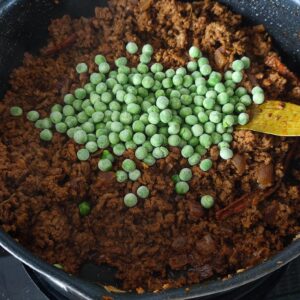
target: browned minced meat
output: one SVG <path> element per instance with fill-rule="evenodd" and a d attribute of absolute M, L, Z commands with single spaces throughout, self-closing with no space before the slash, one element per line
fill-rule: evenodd
<path fill-rule="evenodd" d="M 187 50 L 193 44 L 200 47 L 209 58 L 214 67 L 222 72 L 228 68 L 232 60 L 246 54 L 254 61 L 243 84 L 250 90 L 254 84 L 260 84 L 264 88 L 268 99 L 288 99 L 300 103 L 300 89 L 296 76 L 284 69 L 277 54 L 272 49 L 271 40 L 262 26 L 246 27 L 240 17 L 214 1 L 199 1 L 192 3 L 181 3 L 174 0 L 113 1 L 109 1 L 109 7 L 95 9 L 95 17 L 71 20 L 69 16 L 53 20 L 49 28 L 50 37 L 48 46 L 42 50 L 40 56 L 25 54 L 22 66 L 13 71 L 11 78 L 12 87 L 0 105 L 0 226 L 34 253 L 49 262 L 62 264 L 67 272 L 76 273 L 84 262 L 104 263 L 116 267 L 124 289 L 144 288 L 150 290 L 188 285 L 210 278 L 222 277 L 261 262 L 284 248 L 299 231 L 300 193 L 299 187 L 300 173 L 300 157 L 295 157 L 288 171 L 293 180 L 283 180 L 285 156 L 295 139 L 280 138 L 246 131 L 235 131 L 232 146 L 236 154 L 232 160 L 225 161 L 218 158 L 218 149 L 213 147 L 207 155 L 212 157 L 215 166 L 208 172 L 203 172 L 197 167 L 193 167 L 194 176 L 190 183 L 190 192 L 185 196 L 176 196 L 171 178 L 181 168 L 188 165 L 186 160 L 182 159 L 178 149 L 171 149 L 171 155 L 150 168 L 137 162 L 143 174 L 138 183 L 147 185 L 152 193 L 148 199 L 140 200 L 136 207 L 129 209 L 124 206 L 123 197 L 128 191 L 136 190 L 138 184 L 130 182 L 120 184 L 116 182 L 114 172 L 102 173 L 97 168 L 100 152 L 95 153 L 88 162 L 77 161 L 76 152 L 80 147 L 64 135 L 55 133 L 52 143 L 40 142 L 39 131 L 24 117 L 15 119 L 9 115 L 9 106 L 16 105 L 22 106 L 25 112 L 35 108 L 44 116 L 48 115 L 52 104 L 62 102 L 63 94 L 86 81 L 85 75 L 78 78 L 73 68 L 79 62 L 88 61 L 91 73 L 95 68 L 93 58 L 96 53 L 104 53 L 111 63 L 117 57 L 125 54 L 124 47 L 127 41 L 135 41 L 140 45 L 151 42 L 155 49 L 155 60 L 162 62 L 166 67 L 181 66 L 188 61 Z M 216 219 L 216 212 L 226 207 L 246 193 L 268 189 L 276 184 L 280 187 L 270 196 L 255 203 L 249 201 L 241 212 L 224 219 Z M 205 211 L 199 203 L 199 195 L 210 194 L 217 200 L 214 208 Z M 80 217 L 77 204 L 86 199 L 92 203 L 92 213 L 86 217 Z M 118 170 L 122 160 L 118 160 L 113 169 Z M 124 156 L 134 158 L 133 152 L 127 152 Z M 130 62 L 135 63 L 138 57 L 131 58 Z"/>

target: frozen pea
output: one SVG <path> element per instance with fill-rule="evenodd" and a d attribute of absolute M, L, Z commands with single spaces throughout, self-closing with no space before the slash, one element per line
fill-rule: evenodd
<path fill-rule="evenodd" d="M 177 194 L 182 195 L 186 194 L 189 190 L 189 185 L 185 182 L 180 181 L 178 182 L 177 182 L 175 186 L 175 190 Z"/>
<path fill-rule="evenodd" d="M 77 158 L 82 161 L 84 161 L 88 160 L 90 156 L 90 152 L 86 149 L 80 149 L 77 153 Z"/>
<path fill-rule="evenodd" d="M 225 160 L 231 159 L 233 157 L 233 153 L 231 149 L 224 147 L 223 146 L 220 150 L 220 157 Z"/>
<path fill-rule="evenodd" d="M 207 171 L 210 169 L 211 169 L 212 165 L 212 163 L 211 159 L 205 159 L 201 161 L 200 165 L 199 165 L 201 170 L 206 172 Z"/>
<path fill-rule="evenodd" d="M 191 180 L 192 176 L 192 171 L 188 168 L 184 168 L 180 171 L 179 176 L 180 180 L 183 181 L 187 181 Z"/>
<path fill-rule="evenodd" d="M 193 166 L 198 164 L 200 161 L 201 157 L 199 153 L 194 153 L 193 155 L 188 158 L 188 161 L 189 165 Z"/>
<path fill-rule="evenodd" d="M 126 194 L 124 198 L 124 202 L 125 206 L 129 207 L 130 208 L 131 208 L 137 205 L 138 201 L 136 195 L 132 194 L 134 193 L 129 193 L 127 194 Z"/>
<path fill-rule="evenodd" d="M 122 183 L 128 180 L 128 176 L 126 172 L 122 170 L 118 170 L 116 173 L 116 180 L 120 183 Z"/>
<path fill-rule="evenodd" d="M 191 145 L 187 145 L 183 147 L 181 151 L 181 153 L 184 158 L 188 158 L 192 156 L 194 152 L 194 150 L 192 146 Z"/>
<path fill-rule="evenodd" d="M 138 178 L 142 175 L 141 174 L 140 170 L 136 169 L 134 170 L 129 172 L 128 176 L 131 181 L 135 181 L 139 179 Z"/>
<path fill-rule="evenodd" d="M 200 202 L 203 207 L 207 209 L 211 208 L 214 204 L 214 198 L 212 196 L 208 195 L 205 195 L 201 197 Z"/>
<path fill-rule="evenodd" d="M 144 199 L 148 197 L 150 193 L 148 188 L 145 186 L 141 186 L 137 189 L 137 193 L 138 197 L 139 197 Z"/>

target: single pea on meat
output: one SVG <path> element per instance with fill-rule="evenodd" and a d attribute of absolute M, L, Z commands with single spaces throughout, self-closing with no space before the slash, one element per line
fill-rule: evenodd
<path fill-rule="evenodd" d="M 31 112 L 30 110 L 27 114 L 27 119 L 32 122 L 34 122 L 38 120 L 40 116 L 40 115 L 37 111 L 32 110 Z"/>
<path fill-rule="evenodd" d="M 78 74 L 84 73 L 88 71 L 88 66 L 84 63 L 80 63 L 76 66 L 76 70 Z"/>
<path fill-rule="evenodd" d="M 22 116 L 23 112 L 23 109 L 21 107 L 17 106 L 13 106 L 10 108 L 10 112 L 11 116 L 16 116 L 14 117 Z"/>
<path fill-rule="evenodd" d="M 150 193 L 148 188 L 147 187 L 142 185 L 143 186 L 141 186 L 137 189 L 137 193 L 138 197 L 142 198 L 144 199 L 148 197 Z"/>
<path fill-rule="evenodd" d="M 214 198 L 212 196 L 208 195 L 205 195 L 201 197 L 200 202 L 203 207 L 207 209 L 211 208 L 212 206 L 213 208 L 214 202 Z"/>
<path fill-rule="evenodd" d="M 80 203 L 78 207 L 79 207 L 79 212 L 81 216 L 85 216 L 89 215 L 90 211 L 91 211 L 91 207 L 89 202 L 85 201 L 84 201 Z"/>
<path fill-rule="evenodd" d="M 126 194 L 124 198 L 124 202 L 125 206 L 129 207 L 129 208 L 133 207 L 137 205 L 138 200 L 136 195 L 132 193 L 127 193 L 129 194 Z"/>

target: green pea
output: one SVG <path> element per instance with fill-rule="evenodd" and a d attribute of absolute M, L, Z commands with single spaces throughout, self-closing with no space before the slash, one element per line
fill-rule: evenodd
<path fill-rule="evenodd" d="M 133 193 L 130 193 L 126 194 L 124 198 L 124 202 L 125 206 L 129 207 L 130 208 L 136 206 L 138 201 L 136 195 L 133 194 Z"/>
<path fill-rule="evenodd" d="M 51 141 L 53 137 L 53 136 L 52 132 L 48 129 L 43 129 L 40 133 L 40 139 L 44 141 Z"/>
<path fill-rule="evenodd" d="M 212 196 L 208 195 L 205 195 L 201 197 L 200 201 L 202 206 L 207 209 L 211 208 L 214 204 L 214 198 Z"/>
<path fill-rule="evenodd" d="M 85 89 L 81 88 L 77 88 L 74 92 L 76 98 L 82 100 L 86 97 L 87 93 Z"/>
<path fill-rule="evenodd" d="M 211 134 L 215 131 L 216 127 L 215 123 L 209 121 L 205 123 L 204 126 L 204 132 L 208 134 Z"/>
<path fill-rule="evenodd" d="M 79 212 L 81 216 L 85 216 L 89 215 L 90 211 L 91 211 L 91 207 L 89 203 L 90 202 L 84 201 L 80 203 L 78 207 L 79 208 Z"/>
<path fill-rule="evenodd" d="M 119 137 L 121 141 L 126 142 L 131 140 L 133 135 L 132 132 L 132 130 L 130 129 L 125 129 L 123 130 L 119 133 Z"/>
<path fill-rule="evenodd" d="M 100 159 L 98 163 L 98 167 L 101 171 L 106 172 L 111 170 L 112 168 L 112 162 L 108 159 Z"/>
<path fill-rule="evenodd" d="M 183 147 L 181 151 L 181 153 L 184 158 L 188 158 L 190 157 L 194 154 L 194 150 L 192 146 L 188 145 L 187 145 Z"/>
<path fill-rule="evenodd" d="M 64 133 L 67 132 L 68 128 L 68 127 L 65 123 L 61 122 L 60 122 L 56 124 L 55 127 L 56 131 L 60 133 Z"/>
<path fill-rule="evenodd" d="M 118 170 L 116 173 L 116 180 L 120 183 L 122 183 L 128 180 L 128 176 L 126 172 L 122 170 Z"/>
<path fill-rule="evenodd" d="M 193 155 L 188 158 L 188 161 L 189 165 L 193 166 L 198 164 L 199 163 L 201 158 L 200 154 L 196 153 L 193 154 Z"/>
<path fill-rule="evenodd" d="M 124 171 L 129 172 L 131 172 L 135 170 L 136 169 L 136 165 L 134 161 L 130 159 L 125 159 L 122 163 L 122 167 Z"/>
<path fill-rule="evenodd" d="M 127 52 L 131 54 L 135 54 L 138 50 L 138 47 L 136 43 L 132 42 L 128 42 L 126 46 L 126 48 Z"/>
<path fill-rule="evenodd" d="M 182 129 L 181 127 L 180 134 L 181 138 L 186 141 L 189 141 L 192 137 L 192 133 L 189 128 L 183 127 Z"/>
<path fill-rule="evenodd" d="M 149 166 L 153 166 L 154 165 L 156 161 L 154 157 L 150 154 L 149 153 L 143 161 L 143 162 Z"/>
<path fill-rule="evenodd" d="M 147 156 L 148 154 L 148 150 L 145 148 L 147 147 L 142 146 L 138 147 L 135 151 L 135 157 L 140 160 L 144 160 Z"/>
<path fill-rule="evenodd" d="M 124 144 L 119 143 L 119 144 L 114 145 L 113 148 L 113 153 L 117 156 L 122 156 L 124 153 L 126 149 L 124 145 Z"/>
<path fill-rule="evenodd" d="M 33 111 L 28 112 L 27 115 L 27 119 L 32 122 L 35 122 L 39 119 L 40 115 L 38 112 L 33 110 Z"/>
<path fill-rule="evenodd" d="M 142 53 L 146 54 L 150 56 L 153 54 L 153 47 L 149 44 L 145 44 L 142 48 Z"/>
<path fill-rule="evenodd" d="M 177 136 L 176 134 L 174 135 L 170 135 L 168 138 L 168 144 L 171 146 L 176 147 L 180 145 L 181 139 L 178 134 Z"/>
<path fill-rule="evenodd" d="M 145 134 L 148 136 L 152 136 L 157 133 L 157 127 L 153 124 L 147 124 L 145 127 Z"/>
<path fill-rule="evenodd" d="M 211 136 L 205 133 L 201 135 L 199 139 L 200 144 L 205 148 L 207 149 L 211 146 L 212 142 L 212 140 Z"/>
<path fill-rule="evenodd" d="M 212 69 L 210 65 L 208 64 L 204 64 L 200 67 L 200 71 L 203 76 L 205 76 L 209 75 L 212 71 Z"/>
<path fill-rule="evenodd" d="M 241 125 L 246 125 L 249 121 L 249 115 L 246 113 L 240 113 L 238 116 L 238 123 Z"/>
<path fill-rule="evenodd" d="M 91 153 L 93 153 L 97 151 L 98 150 L 98 146 L 96 142 L 94 141 L 88 141 L 85 146 L 87 150 Z"/>
<path fill-rule="evenodd" d="M 192 171 L 188 168 L 184 168 L 180 171 L 179 176 L 180 180 L 183 181 L 187 181 L 191 180 L 192 176 Z"/>
<path fill-rule="evenodd" d="M 51 111 L 52 112 L 57 111 L 62 112 L 62 105 L 58 104 L 56 104 L 52 106 Z"/>
<path fill-rule="evenodd" d="M 109 140 L 107 136 L 105 135 L 100 135 L 97 140 L 97 144 L 99 148 L 103 149 L 108 147 L 109 145 Z M 77 132 L 74 135 L 74 139 L 75 137 L 75 136 Z"/>
<path fill-rule="evenodd" d="M 224 147 L 223 146 L 220 150 L 220 157 L 225 160 L 231 159 L 233 157 L 233 153 L 231 149 Z"/>
<path fill-rule="evenodd" d="M 189 54 L 191 58 L 199 58 L 203 55 L 202 54 L 199 48 L 195 46 L 192 46 L 189 50 Z"/>
<path fill-rule="evenodd" d="M 253 96 L 253 101 L 254 103 L 259 105 L 263 103 L 265 99 L 265 97 L 263 93 L 254 93 Z"/>
<path fill-rule="evenodd" d="M 209 159 L 206 159 L 202 160 L 199 166 L 201 170 L 206 172 L 207 171 L 211 169 L 212 165 L 212 161 Z"/>
<path fill-rule="evenodd" d="M 21 107 L 17 106 L 13 106 L 10 108 L 10 112 L 11 116 L 18 117 L 18 116 L 22 116 L 23 112 L 23 109 Z"/>
<path fill-rule="evenodd" d="M 77 153 L 77 158 L 82 161 L 84 161 L 88 160 L 90 156 L 90 152 L 86 149 L 80 149 Z"/>
<path fill-rule="evenodd" d="M 128 176 L 131 181 L 135 181 L 141 176 L 141 172 L 139 170 L 135 169 L 136 170 L 130 171 Z"/>
<path fill-rule="evenodd" d="M 137 189 L 137 193 L 138 197 L 143 198 L 143 199 L 148 198 L 150 193 L 148 188 L 147 187 L 142 185 L 143 186 L 141 186 Z"/>
<path fill-rule="evenodd" d="M 232 81 L 235 83 L 240 83 L 243 79 L 243 73 L 239 71 L 235 71 L 234 73 L 233 71 L 232 77 Z"/>
<path fill-rule="evenodd" d="M 245 69 L 249 69 L 249 68 L 251 64 L 251 62 L 249 58 L 245 56 L 241 58 L 241 60 L 243 63 Z"/>
<path fill-rule="evenodd" d="M 103 62 L 106 62 L 106 60 L 104 56 L 100 54 L 96 55 L 94 60 L 97 65 L 98 65 Z"/>
<path fill-rule="evenodd" d="M 182 195 L 186 194 L 189 190 L 189 185 L 185 182 L 180 181 L 178 182 L 177 182 L 175 186 L 175 190 L 177 194 Z"/>
<path fill-rule="evenodd" d="M 244 69 L 244 65 L 243 61 L 239 60 L 235 60 L 232 64 L 232 69 L 235 71 L 242 71 Z"/>
<path fill-rule="evenodd" d="M 79 144 L 85 144 L 87 141 L 87 136 L 86 132 L 82 130 L 79 130 L 75 132 L 74 135 L 74 141 Z"/>

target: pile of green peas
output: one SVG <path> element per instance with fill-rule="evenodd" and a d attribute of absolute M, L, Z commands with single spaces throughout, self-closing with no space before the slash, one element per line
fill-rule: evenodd
<path fill-rule="evenodd" d="M 250 68 L 250 59 L 246 57 L 236 60 L 231 64 L 231 69 L 222 74 L 213 70 L 207 58 L 203 56 L 201 50 L 193 45 L 189 50 L 190 60 L 185 67 L 165 70 L 161 63 L 150 63 L 153 55 L 153 48 L 149 43 L 142 47 L 138 66 L 129 67 L 127 57 L 120 57 L 115 60 L 115 68 L 110 66 L 103 55 L 96 55 L 95 62 L 98 67 L 98 72 L 91 73 L 87 84 L 64 96 L 64 104 L 55 104 L 52 108 L 49 116 L 42 119 L 37 111 L 27 112 L 27 119 L 34 122 L 36 127 L 41 129 L 40 138 L 44 141 L 52 141 L 52 130 L 66 134 L 78 144 L 85 146 L 76 153 L 79 160 L 85 161 L 99 149 L 112 148 L 112 153 L 104 153 L 99 161 L 98 167 L 102 171 L 109 171 L 113 168 L 114 156 L 122 156 L 127 149 L 134 149 L 136 159 L 150 166 L 154 165 L 157 160 L 167 157 L 169 153 L 168 146 L 179 147 L 182 155 L 188 162 L 190 166 L 198 165 L 203 172 L 209 171 L 213 164 L 210 159 L 202 159 L 210 147 L 217 144 L 221 159 L 227 160 L 233 158 L 233 152 L 230 147 L 234 125 L 246 125 L 250 119 L 246 109 L 253 103 L 261 105 L 264 101 L 264 91 L 259 87 L 253 87 L 251 96 L 244 87 L 239 85 L 243 79 L 244 70 Z M 189 191 L 188 181 L 192 178 L 192 171 L 185 167 L 174 179 L 176 192 L 181 195 Z M 116 178 L 120 182 L 127 180 L 137 180 L 141 174 L 137 169 L 128 172 L 124 169 L 116 172 Z M 136 54 L 139 50 L 135 42 L 129 42 L 126 47 L 128 54 Z M 88 66 L 84 63 L 79 63 L 75 69 L 79 74 L 88 72 Z M 11 107 L 11 115 L 20 117 L 23 112 L 20 107 Z M 130 196 L 123 201 L 130 208 L 135 201 L 125 201 Z M 206 206 L 207 201 L 201 201 L 202 206 Z"/>

